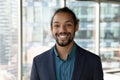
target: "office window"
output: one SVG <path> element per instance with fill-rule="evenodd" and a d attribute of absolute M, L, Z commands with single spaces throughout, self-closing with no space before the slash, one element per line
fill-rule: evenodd
<path fill-rule="evenodd" d="M 96 35 L 95 37 L 96 30 L 95 30 L 97 26 L 96 25 L 96 15 L 97 17 L 96 12 L 96 4 L 99 4 L 95 2 L 78 1 L 71 1 L 73 0 L 67 2 L 67 6 L 71 8 L 75 13 L 77 16 L 79 20 L 79 30 L 76 34 L 75 41 L 76 39 L 76 41 L 80 46 L 93 52 L 95 52 L 95 43 Z"/>
<path fill-rule="evenodd" d="M 100 26 L 100 50 L 101 56 L 103 63 L 103 67 L 107 73 L 111 73 L 115 75 L 115 76 L 119 74 L 117 71 L 114 71 L 116 69 L 120 69 L 120 36 L 119 38 L 120 34 L 120 13 L 119 15 L 120 11 L 120 4 L 116 3 L 106 3 L 102 2 L 100 5 L 101 9 L 101 15 L 100 13 L 101 18 L 99 19 L 101 19 Z M 113 73 L 112 71 L 113 70 Z"/>
<path fill-rule="evenodd" d="M 79 19 L 80 20 L 79 25 L 79 29 L 75 36 L 75 41 L 82 47 L 100 56 L 103 64 L 103 68 L 105 73 L 105 80 L 109 79 L 109 80 L 118 78 L 118 80 L 120 79 L 119 75 L 120 73 L 116 73 L 112 74 L 113 78 L 108 77 L 112 75 L 110 74 L 112 73 L 106 72 L 114 69 L 119 69 L 116 71 L 119 71 L 120 67 L 119 58 L 120 38 L 119 40 L 120 32 L 119 14 L 120 12 L 120 4 L 116 3 L 113 4 L 109 3 L 98 2 L 93 0 L 88 1 L 80 0 L 66 0 L 66 6 L 73 10 Z M 24 52 L 24 60 L 23 66 L 24 64 L 24 69 L 28 71 L 24 71 L 23 80 L 29 80 L 30 73 L 32 62 L 33 57 L 47 50 L 52 47 L 55 43 L 50 31 L 50 22 L 52 15 L 57 8 L 65 6 L 64 5 L 64 1 L 58 0 L 39 0 L 41 1 L 34 0 L 33 5 L 29 5 L 30 4 L 27 2 L 23 2 L 27 4 L 30 6 L 22 6 L 26 8 L 25 9 L 29 7 L 32 7 L 30 11 L 32 14 L 33 18 L 31 18 L 32 23 L 24 23 L 23 26 L 25 31 L 24 34 L 26 39 L 24 47 L 25 51 Z M 28 17 L 25 16 L 30 15 L 28 11 L 28 15 L 27 13 L 24 17 L 26 21 Z M 101 32 L 96 32 L 99 31 Z"/>
<path fill-rule="evenodd" d="M 0 0 L 0 80 L 17 80 L 18 78 L 18 55 L 19 47 L 18 49 L 19 45 L 18 43 L 19 41 L 18 39 L 19 35 L 18 37 L 19 31 L 19 18 L 20 20 L 19 15 L 19 0 Z"/>
<path fill-rule="evenodd" d="M 30 74 L 33 57 L 51 48 L 55 43 L 54 39 L 51 34 L 50 29 L 50 21 L 53 14 L 56 9 L 64 6 L 65 5 L 64 1 L 66 1 L 66 6 L 73 10 L 79 19 L 80 20 L 79 25 L 79 29 L 75 36 L 75 41 L 82 47 L 100 56 L 101 58 L 104 72 L 105 80 L 120 80 L 120 13 L 120 4 L 118 0 L 100 0 L 100 4 L 99 4 L 98 0 L 22 0 L 22 6 L 20 8 L 20 2 L 21 0 L 0 0 L 0 80 L 29 80 L 30 78 Z M 22 60 L 22 65 L 20 62 L 20 56 Z M 20 14 L 20 10 L 22 10 L 22 14 Z M 20 52 L 20 48 L 22 48 L 21 50 Z M 21 21 L 19 20 L 22 19 Z"/>
<path fill-rule="evenodd" d="M 50 23 L 51 17 L 56 8 L 60 7 L 64 4 L 61 4 L 60 0 L 56 1 L 58 0 L 33 0 L 33 1 L 32 5 L 30 2 L 26 1 L 23 2 L 23 9 L 24 7 L 23 14 L 24 12 L 23 18 L 25 22 L 23 22 L 23 43 L 24 41 L 23 50 L 24 50 L 23 53 L 23 80 L 29 80 L 31 67 L 32 63 L 33 57 L 52 47 L 55 43 L 50 31 Z"/>

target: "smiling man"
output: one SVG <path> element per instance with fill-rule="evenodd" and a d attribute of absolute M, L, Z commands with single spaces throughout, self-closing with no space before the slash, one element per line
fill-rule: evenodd
<path fill-rule="evenodd" d="M 73 11 L 66 7 L 56 10 L 53 16 L 51 22 L 51 30 L 52 34 L 54 37 L 56 41 L 55 47 L 54 45 L 50 50 L 49 50 L 37 56 L 33 59 L 33 63 L 32 68 L 30 80 L 103 80 L 103 72 L 100 57 L 86 50 L 81 48 L 81 47 L 76 44 L 74 40 L 75 32 L 78 31 L 78 20 L 73 12 Z"/>

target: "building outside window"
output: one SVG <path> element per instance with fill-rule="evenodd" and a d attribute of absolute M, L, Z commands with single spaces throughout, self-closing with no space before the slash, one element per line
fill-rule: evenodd
<path fill-rule="evenodd" d="M 120 80 L 120 27 L 120 1 L 116 0 L 100 0 L 100 3 L 96 0 L 22 0 L 22 6 L 20 8 L 20 2 L 21 0 L 0 0 L 0 80 L 20 80 L 20 77 L 22 77 L 22 80 L 29 80 L 31 68 L 33 57 L 51 48 L 55 43 L 54 39 L 51 34 L 50 29 L 50 21 L 53 14 L 56 9 L 62 7 L 66 4 L 69 8 L 73 10 L 79 19 L 80 20 L 79 25 L 79 29 L 75 36 L 75 41 L 82 47 L 92 52 L 93 52 L 101 57 L 103 69 L 104 70 L 105 80 Z M 23 60 L 22 61 L 21 65 L 22 67 L 19 66 L 21 58 Z M 21 9 L 22 11 L 22 15 L 20 15 Z M 22 51 L 20 51 L 20 48 L 22 48 Z M 22 32 L 22 36 L 18 35 L 21 34 Z M 21 21 L 20 23 L 20 18 L 22 19 Z M 21 42 L 21 46 L 20 44 L 19 42 Z M 21 36 L 22 39 L 20 39 Z M 63 2 L 66 1 L 65 3 Z M 18 75 L 21 74 L 23 75 Z"/>
<path fill-rule="evenodd" d="M 19 21 L 19 7 L 18 0 L 0 0 L 0 80 L 17 80 L 18 76 L 18 66 L 17 68 L 18 64 L 18 48 L 19 46 L 18 41 L 18 37 Z"/>

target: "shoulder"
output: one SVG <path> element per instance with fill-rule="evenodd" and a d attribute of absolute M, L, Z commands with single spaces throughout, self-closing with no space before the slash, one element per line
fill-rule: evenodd
<path fill-rule="evenodd" d="M 100 57 L 94 53 L 89 51 L 85 49 L 80 47 L 80 46 L 77 45 L 77 53 L 86 57 L 86 59 L 90 60 L 91 62 L 91 60 L 93 61 L 96 60 L 94 61 L 99 60 L 100 60 Z"/>
<path fill-rule="evenodd" d="M 51 56 L 53 55 L 53 46 L 52 48 L 42 53 L 41 53 L 33 58 L 33 61 L 37 62 L 41 62 L 46 60 Z"/>
<path fill-rule="evenodd" d="M 89 51 L 78 46 L 77 48 L 78 50 L 77 49 L 77 54 L 79 57 L 77 58 L 83 58 L 85 60 L 83 60 L 87 67 L 88 66 L 90 67 L 88 68 L 95 69 L 97 67 L 101 67 L 101 60 L 100 56 L 93 53 Z"/>

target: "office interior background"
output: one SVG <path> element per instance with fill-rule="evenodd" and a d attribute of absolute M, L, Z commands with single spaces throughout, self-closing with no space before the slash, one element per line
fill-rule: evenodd
<path fill-rule="evenodd" d="M 50 21 L 53 14 L 56 9 L 62 7 L 66 6 L 73 10 L 79 19 L 80 20 L 79 25 L 79 31 L 76 33 L 75 38 L 76 43 L 78 44 L 85 49 L 89 50 L 89 51 L 93 52 L 101 57 L 105 80 L 120 80 L 120 0 L 0 0 L 0 80 L 29 80 L 32 62 L 33 57 L 51 48 L 55 43 L 54 39 L 51 34 L 50 29 Z"/>

